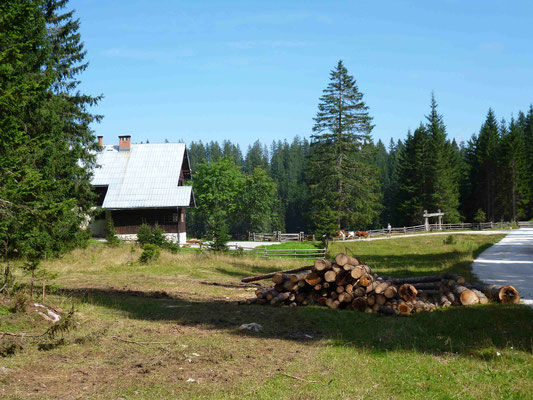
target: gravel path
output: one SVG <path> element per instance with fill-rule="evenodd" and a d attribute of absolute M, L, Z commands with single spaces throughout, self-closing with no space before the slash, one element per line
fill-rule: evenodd
<path fill-rule="evenodd" d="M 515 287 L 526 304 L 533 306 L 533 228 L 520 228 L 522 229 L 510 231 L 506 237 L 480 254 L 474 262 L 472 266 L 474 274 L 482 281 L 489 284 L 509 284 Z"/>

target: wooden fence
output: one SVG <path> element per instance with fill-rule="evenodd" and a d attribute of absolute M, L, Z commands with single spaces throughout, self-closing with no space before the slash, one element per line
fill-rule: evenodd
<path fill-rule="evenodd" d="M 268 241 L 277 241 L 281 242 L 292 241 L 303 241 L 307 240 L 309 235 L 306 236 L 304 232 L 294 233 L 282 233 L 278 231 L 273 233 L 250 233 L 249 238 L 250 241 L 261 241 L 259 242 Z M 314 240 L 314 235 L 311 235 L 311 240 Z"/>
<path fill-rule="evenodd" d="M 229 247 L 230 253 L 234 254 L 245 253 L 248 255 L 256 256 L 267 259 L 276 258 L 311 259 L 320 258 L 325 258 L 327 252 L 327 248 L 303 249 L 272 249 L 267 246 L 256 247 L 254 248 L 246 247 L 236 244 Z"/>
<path fill-rule="evenodd" d="M 506 229 L 511 226 L 511 222 L 487 222 L 485 223 L 452 223 L 437 225 L 439 224 L 429 224 L 430 231 L 441 231 L 464 230 L 476 230 L 499 229 Z M 415 226 L 391 228 L 391 235 L 399 235 L 419 233 L 427 232 L 425 225 L 417 225 Z M 388 234 L 386 229 L 379 229 L 377 230 L 368 230 L 369 237 L 374 237 L 383 236 Z M 343 240 L 339 238 L 334 238 L 334 240 Z M 533 223 L 531 223 L 531 227 L 533 227 Z"/>
<path fill-rule="evenodd" d="M 304 259 L 308 259 L 325 258 L 327 250 L 326 248 L 318 249 L 269 249 L 267 246 L 262 248 L 257 248 L 251 253 L 266 259 L 273 258 L 285 258 Z"/>

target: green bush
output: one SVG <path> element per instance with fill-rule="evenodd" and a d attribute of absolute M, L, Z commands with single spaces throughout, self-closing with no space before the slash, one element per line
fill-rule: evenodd
<path fill-rule="evenodd" d="M 151 244 L 151 241 L 152 231 L 150 226 L 146 224 L 142 224 L 139 229 L 137 235 L 137 240 L 140 245 L 143 246 L 147 244 Z"/>
<path fill-rule="evenodd" d="M 145 244 L 143 248 L 143 251 L 140 256 L 139 261 L 142 263 L 149 263 L 153 261 L 157 261 L 159 259 L 160 255 L 160 247 L 156 245 L 152 244 Z"/>
<path fill-rule="evenodd" d="M 156 224 L 152 231 L 151 243 L 161 247 L 165 247 L 166 243 L 169 242 L 165 236 L 165 233 L 163 229 L 157 224 Z"/>
<path fill-rule="evenodd" d="M 106 224 L 106 228 L 105 233 L 106 231 L 106 235 L 105 237 L 108 245 L 113 246 L 114 246 L 118 245 L 119 241 L 118 237 L 116 235 L 116 231 L 115 231 L 113 219 L 111 217 L 107 219 Z"/>
<path fill-rule="evenodd" d="M 448 235 L 446 239 L 445 240 L 445 244 L 454 244 L 456 243 L 456 239 L 454 235 Z"/>
<path fill-rule="evenodd" d="M 485 222 L 486 220 L 486 216 L 485 212 L 481 209 L 478 209 L 476 213 L 474 218 L 474 222 L 479 223 Z"/>
<path fill-rule="evenodd" d="M 164 230 L 160 226 L 156 224 L 154 228 L 152 228 L 146 224 L 142 224 L 137 234 L 137 240 L 140 245 L 144 248 L 148 244 L 157 246 L 161 248 L 167 249 L 173 253 L 177 253 L 180 249 L 179 245 L 176 244 L 166 238 Z"/>
<path fill-rule="evenodd" d="M 226 252 L 229 250 L 227 246 L 227 242 L 229 241 L 230 237 L 228 233 L 228 229 L 225 223 L 221 223 L 214 226 L 213 231 L 213 240 L 210 245 L 210 249 L 214 251 L 221 252 Z"/>

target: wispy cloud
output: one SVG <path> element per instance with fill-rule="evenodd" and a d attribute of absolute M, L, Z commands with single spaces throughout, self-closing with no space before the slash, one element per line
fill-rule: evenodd
<path fill-rule="evenodd" d="M 110 48 L 102 51 L 100 54 L 105 57 L 126 59 L 139 60 L 166 61 L 174 61 L 180 58 L 189 57 L 193 55 L 193 51 L 190 49 L 175 49 L 167 51 L 163 50 L 149 50 L 130 48 Z"/>
<path fill-rule="evenodd" d="M 279 48 L 285 48 L 308 47 L 322 44 L 320 42 L 306 41 L 270 41 L 237 41 L 225 42 L 224 44 L 232 48 L 237 49 L 248 49 L 260 47 Z"/>
<path fill-rule="evenodd" d="M 504 43 L 500 41 L 489 41 L 485 42 L 482 42 L 479 46 L 479 48 L 483 51 L 495 53 L 500 53 L 504 48 Z"/>

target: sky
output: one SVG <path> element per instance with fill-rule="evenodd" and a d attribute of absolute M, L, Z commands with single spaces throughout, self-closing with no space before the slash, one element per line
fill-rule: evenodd
<path fill-rule="evenodd" d="M 273 141 L 310 136 L 320 96 L 328 84 L 331 71 L 340 59 L 354 77 L 374 120 L 373 138 L 385 142 L 406 138 L 408 129 L 414 130 L 429 112 L 430 97 L 433 90 L 450 137 L 462 142 L 478 132 L 489 108 L 493 108 L 497 116 L 508 120 L 520 110 L 527 111 L 533 100 L 533 1 L 455 0 L 425 1 L 278 1 L 72 0 L 69 4 L 79 19 L 89 67 L 80 78 L 82 92 L 94 95 L 103 94 L 104 98 L 93 111 L 104 116 L 103 122 L 93 126 L 96 134 L 104 135 L 104 144 L 116 144 L 120 134 L 132 134 L 132 142 L 195 141 L 230 140 L 240 144 L 243 151 L 256 140 L 269 144 Z"/>

